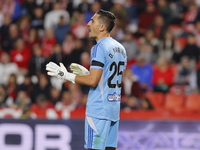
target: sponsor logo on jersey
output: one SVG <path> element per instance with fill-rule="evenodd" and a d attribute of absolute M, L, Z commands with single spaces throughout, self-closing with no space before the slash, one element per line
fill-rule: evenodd
<path fill-rule="evenodd" d="M 121 99 L 121 95 L 119 95 L 115 93 L 111 94 L 108 94 L 108 101 L 120 101 Z"/>

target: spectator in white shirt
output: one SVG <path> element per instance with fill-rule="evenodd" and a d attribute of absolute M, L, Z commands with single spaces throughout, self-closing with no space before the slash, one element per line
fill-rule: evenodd
<path fill-rule="evenodd" d="M 10 61 L 10 57 L 8 53 L 4 52 L 1 57 L 0 60 L 0 84 L 4 84 L 3 85 L 7 84 L 9 76 L 12 74 L 17 74 L 18 72 L 18 68 L 16 64 Z"/>
<path fill-rule="evenodd" d="M 46 29 L 50 28 L 54 28 L 59 22 L 61 16 L 63 16 L 65 20 L 66 25 L 67 23 L 68 25 L 70 20 L 69 15 L 70 14 L 66 11 L 62 9 L 61 8 L 61 3 L 59 2 L 57 2 L 53 4 L 53 10 L 49 12 L 45 15 L 44 24 L 44 28 Z"/>

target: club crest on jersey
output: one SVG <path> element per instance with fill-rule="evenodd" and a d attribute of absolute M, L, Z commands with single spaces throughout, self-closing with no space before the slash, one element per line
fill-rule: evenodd
<path fill-rule="evenodd" d="M 108 94 L 108 101 L 120 101 L 121 99 L 121 95 L 119 95 L 115 93 L 111 94 Z"/>

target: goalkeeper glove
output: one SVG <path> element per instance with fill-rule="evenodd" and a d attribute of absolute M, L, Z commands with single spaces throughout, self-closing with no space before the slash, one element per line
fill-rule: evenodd
<path fill-rule="evenodd" d="M 71 82 L 74 83 L 75 83 L 75 79 L 76 75 L 72 73 L 70 73 L 66 70 L 65 66 L 61 63 L 60 62 L 60 66 L 59 66 L 53 62 L 49 62 L 46 66 L 46 70 L 48 71 L 47 73 L 48 75 L 56 77 L 61 79 L 65 81 L 66 81 L 66 80 Z"/>
<path fill-rule="evenodd" d="M 76 63 L 72 63 L 70 66 L 70 68 L 73 72 L 75 75 L 88 75 L 90 72 L 84 67 Z"/>

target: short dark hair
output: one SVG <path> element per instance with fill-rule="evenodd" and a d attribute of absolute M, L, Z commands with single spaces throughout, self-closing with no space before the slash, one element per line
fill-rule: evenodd
<path fill-rule="evenodd" d="M 112 13 L 108 11 L 102 10 L 102 9 L 98 11 L 95 13 L 99 15 L 99 18 L 98 19 L 102 22 L 103 22 L 106 27 L 106 29 L 109 33 L 113 28 L 114 27 L 116 20 L 115 22 L 116 18 L 115 15 Z"/>

